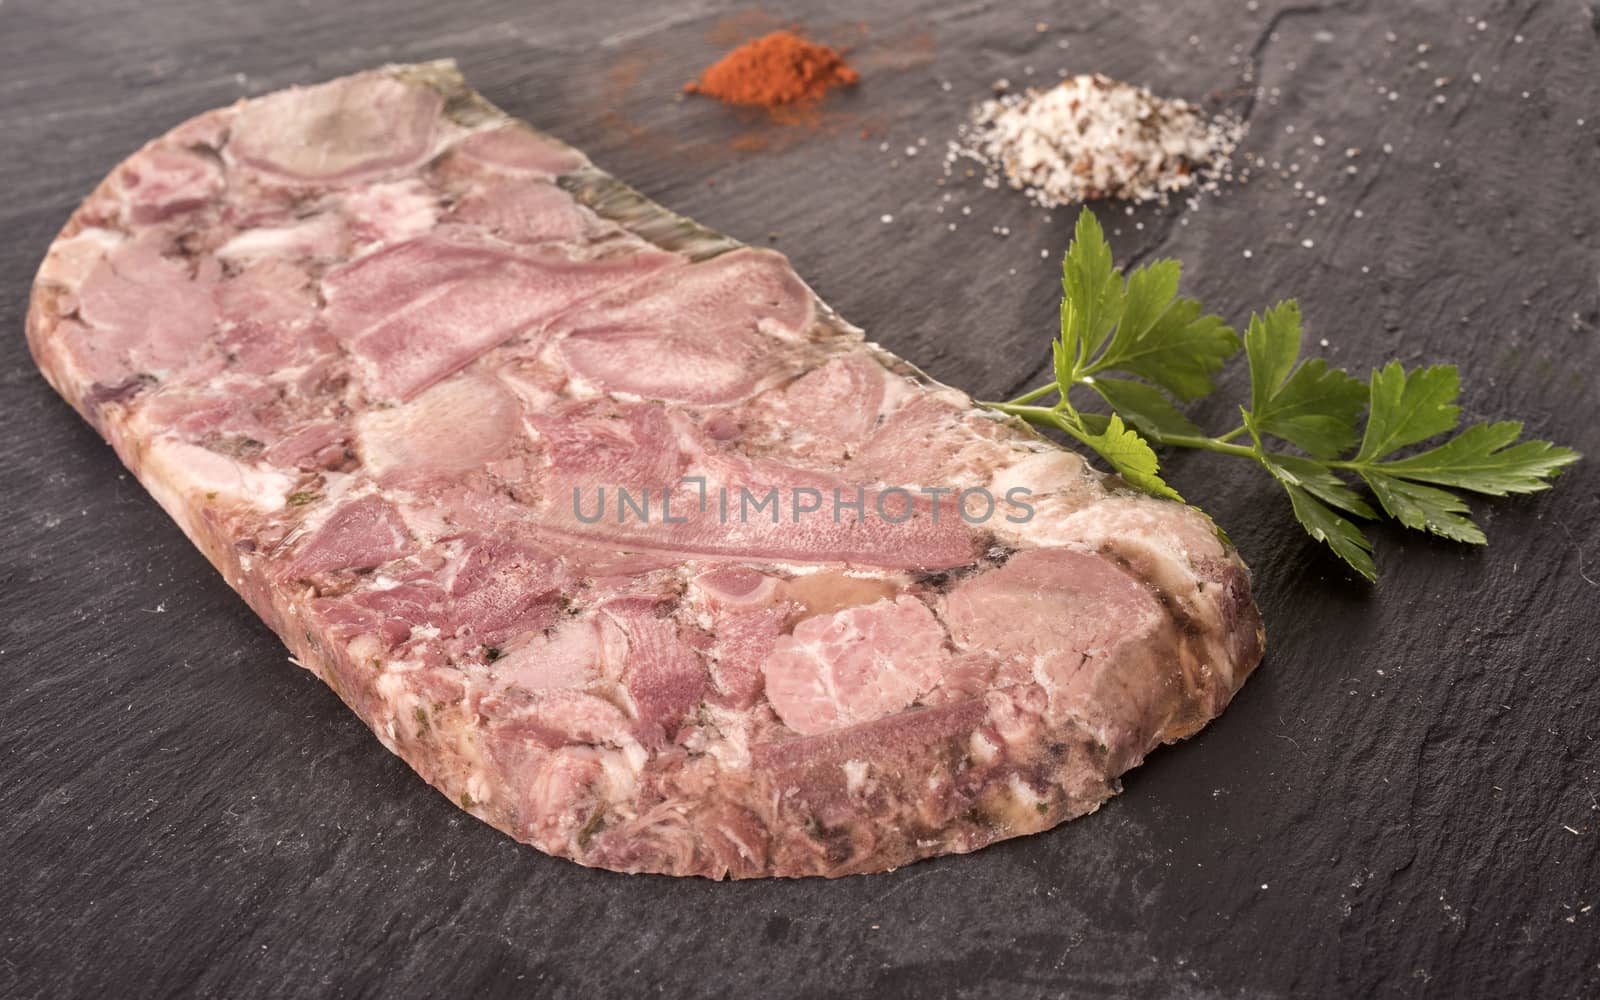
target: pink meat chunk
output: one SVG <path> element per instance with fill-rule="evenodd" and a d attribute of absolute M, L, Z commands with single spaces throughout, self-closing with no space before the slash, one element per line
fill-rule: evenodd
<path fill-rule="evenodd" d="M 132 220 L 138 223 L 158 222 L 176 213 L 197 208 L 210 203 L 222 190 L 225 183 L 223 171 L 214 158 L 186 150 L 158 148 L 137 165 L 121 171 L 118 176 Z"/>
<path fill-rule="evenodd" d="M 77 292 L 77 314 L 83 325 L 74 328 L 68 346 L 83 371 L 94 381 L 111 385 L 140 374 L 165 376 L 203 360 L 217 325 L 217 312 L 212 293 L 217 269 L 203 266 L 196 274 L 182 261 L 165 254 L 162 239 L 153 232 L 120 246 L 94 266 Z"/>
<path fill-rule="evenodd" d="M 706 684 L 706 665 L 684 639 L 678 623 L 659 614 L 659 606 L 653 602 L 624 597 L 603 607 L 603 611 L 626 636 L 627 652 L 622 681 L 633 704 L 642 742 L 658 744 L 671 735 L 686 713 L 699 701 Z"/>
<path fill-rule="evenodd" d="M 226 152 L 237 161 L 294 181 L 350 182 L 363 177 L 416 164 L 431 152 L 442 103 L 437 93 L 406 84 L 381 73 L 366 73 L 311 87 L 290 89 L 247 103 L 235 118 Z"/>
<path fill-rule="evenodd" d="M 618 654 L 607 657 L 599 623 L 593 620 L 584 620 L 564 624 L 496 658 L 495 670 L 504 685 L 529 692 L 562 689 L 586 688 L 604 679 L 608 662 L 614 664 Z"/>
<path fill-rule="evenodd" d="M 508 455 L 524 437 L 519 424 L 521 411 L 516 398 L 496 379 L 469 372 L 431 386 L 403 405 L 363 414 L 358 422 L 361 457 L 372 473 L 383 478 L 405 478 L 420 475 L 444 475 L 474 471 Z"/>
<path fill-rule="evenodd" d="M 1018 663 L 1037 664 L 1063 679 L 1078 669 L 1086 659 L 1114 648 L 1129 635 L 1167 620 L 1155 596 L 1145 586 L 1102 556 L 1068 549 L 1040 549 L 1016 554 L 1006 565 L 964 582 L 949 594 L 945 615 L 958 648 L 993 651 Z M 1017 628 L 1018 622 L 1029 622 L 1029 628 Z"/>
<path fill-rule="evenodd" d="M 912 597 L 904 597 L 809 618 L 797 625 L 791 634 L 779 639 L 765 665 L 765 685 L 768 699 L 784 723 L 799 733 L 814 735 L 871 721 L 906 709 L 937 684 L 947 658 L 944 630 L 930 610 Z"/>
<path fill-rule="evenodd" d="M 779 355 L 771 340 L 799 338 L 812 319 L 810 293 L 779 256 L 769 252 L 741 250 L 663 275 L 624 293 L 603 298 L 566 315 L 557 326 L 567 334 L 561 349 L 571 369 L 606 388 L 650 398 L 696 403 L 728 402 L 745 396 L 778 366 Z"/>
<path fill-rule="evenodd" d="M 457 145 L 456 150 L 463 157 L 504 171 L 551 178 L 580 168 L 587 162 L 581 153 L 536 133 L 520 123 L 513 123 L 473 134 Z"/>
<path fill-rule="evenodd" d="M 506 242 L 526 244 L 554 241 L 572 241 L 606 234 L 609 228 L 596 217 L 582 209 L 568 194 L 552 184 L 544 184 L 513 178 L 496 177 L 485 180 L 464 194 L 453 206 L 452 220 L 481 228 Z"/>
<path fill-rule="evenodd" d="M 732 707 L 744 709 L 754 705 L 764 686 L 764 671 L 780 641 L 785 638 L 785 628 L 791 612 L 784 607 L 764 607 L 759 609 L 734 611 L 717 618 L 711 673 L 716 690 Z"/>
<path fill-rule="evenodd" d="M 333 571 L 371 569 L 406 554 L 410 536 L 403 520 L 393 506 L 379 496 L 370 496 L 347 503 L 335 510 L 321 527 L 307 539 L 289 566 L 291 576 L 302 577 Z"/>
<path fill-rule="evenodd" d="M 324 283 L 329 326 L 364 363 L 370 389 L 381 398 L 405 400 L 513 335 L 531 330 L 578 302 L 614 286 L 625 285 L 674 261 L 670 255 L 648 250 L 618 258 L 578 261 L 553 252 L 519 252 L 484 241 L 455 234 L 425 236 L 389 247 L 330 274 Z"/>

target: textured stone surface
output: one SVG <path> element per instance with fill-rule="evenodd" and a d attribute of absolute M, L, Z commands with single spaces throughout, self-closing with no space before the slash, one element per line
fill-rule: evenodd
<path fill-rule="evenodd" d="M 852 51 L 866 83 L 831 103 L 817 128 L 780 127 L 674 92 L 728 43 L 777 20 L 709 2 L 645 9 L 621 3 L 102 4 L 13 0 L 0 7 L 0 232 L 0 405 L 6 517 L 0 540 L 0 987 L 5 995 L 321 992 L 726 995 L 1593 995 L 1600 987 L 1600 485 L 1600 391 L 1600 17 L 1591 0 L 1340 5 L 935 3 L 833 4 L 785 13 Z M 394 61 L 449 55 L 492 101 L 567 140 L 665 205 L 753 243 L 774 242 L 829 302 L 892 350 L 983 397 L 1040 379 L 1070 212 L 1046 222 L 1017 196 L 966 185 L 939 215 L 938 148 L 994 78 L 1098 70 L 1180 96 L 1219 92 L 1251 117 L 1244 148 L 1300 170 L 1287 181 L 1262 177 L 1192 211 L 1146 209 L 1120 219 L 1119 260 L 1180 255 L 1191 291 L 1232 315 L 1297 294 L 1326 356 L 1358 369 L 1396 357 L 1463 364 L 1470 415 L 1526 417 L 1534 431 L 1595 455 L 1544 497 L 1478 506 L 1493 543 L 1482 552 L 1380 530 L 1379 587 L 1354 582 L 1301 535 L 1274 489 L 1249 469 L 1206 456 L 1174 456 L 1173 481 L 1225 525 L 1252 566 L 1273 641 L 1267 661 L 1225 716 L 1190 744 L 1158 753 L 1097 816 L 979 853 L 842 882 L 715 884 L 591 872 L 523 848 L 459 812 L 388 755 L 319 682 L 285 662 L 283 650 L 36 373 L 21 342 L 24 302 L 38 258 L 69 211 L 121 157 L 181 119 L 238 97 Z M 1249 69 L 1277 100 L 1234 96 Z M 1222 393 L 1197 413 L 1219 424 L 1234 405 Z"/>

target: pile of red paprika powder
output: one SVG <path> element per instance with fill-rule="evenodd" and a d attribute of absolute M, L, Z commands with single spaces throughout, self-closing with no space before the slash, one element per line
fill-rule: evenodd
<path fill-rule="evenodd" d="M 735 105 L 757 106 L 775 110 L 787 105 L 801 105 L 816 102 L 833 87 L 853 85 L 859 81 L 859 74 L 847 64 L 840 53 L 828 46 L 812 42 L 793 31 L 779 30 L 743 44 L 703 71 L 699 78 L 685 86 L 685 92 L 701 94 Z"/>

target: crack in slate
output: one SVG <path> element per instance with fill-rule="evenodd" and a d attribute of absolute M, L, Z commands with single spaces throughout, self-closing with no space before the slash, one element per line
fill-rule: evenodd
<path fill-rule="evenodd" d="M 1241 114 L 1241 122 L 1247 124 L 1258 104 L 1265 53 L 1275 34 L 1284 23 L 1295 18 L 1325 14 L 1335 11 L 1346 13 L 1363 9 L 1362 3 L 1308 4 L 1286 6 L 1274 12 L 1264 25 L 1250 51 L 1250 78 L 1251 86 Z"/>

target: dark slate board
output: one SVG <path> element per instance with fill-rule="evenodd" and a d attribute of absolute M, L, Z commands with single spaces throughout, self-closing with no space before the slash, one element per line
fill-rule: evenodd
<path fill-rule="evenodd" d="M 801 17 L 821 37 L 851 46 L 866 84 L 832 103 L 816 129 L 776 127 L 675 91 L 726 44 L 777 19 L 713 2 L 647 10 L 615 0 L 459 3 L 8 0 L 0 8 L 0 406 L 6 511 L 0 530 L 0 995 L 659 995 L 1390 995 L 1579 997 L 1600 994 L 1600 614 L 1600 430 L 1600 15 L 1593 0 L 1397 4 L 1081 3 L 916 2 L 820 5 Z M 964 185 L 940 215 L 938 150 L 994 78 L 1099 70 L 1177 95 L 1217 94 L 1250 113 L 1249 149 L 1298 172 L 1258 178 L 1192 211 L 1145 209 L 1115 220 L 1120 259 L 1181 255 L 1190 289 L 1235 317 L 1285 294 L 1301 296 L 1314 342 L 1335 361 L 1361 369 L 1389 358 L 1462 363 L 1473 416 L 1525 416 L 1534 430 L 1594 454 L 1550 495 L 1478 507 L 1494 541 L 1484 552 L 1379 530 L 1381 585 L 1362 586 L 1307 541 L 1261 477 L 1211 457 L 1174 456 L 1171 477 L 1225 525 L 1253 566 L 1272 641 L 1268 660 L 1225 716 L 1189 744 L 1157 753 L 1101 813 L 1053 832 L 887 874 L 836 882 L 717 884 L 592 872 L 515 845 L 424 786 L 283 650 L 32 368 L 20 332 L 36 262 L 73 205 L 126 153 L 187 116 L 235 98 L 389 62 L 453 56 L 490 99 L 575 144 L 656 199 L 730 235 L 783 248 L 824 297 L 891 349 L 985 398 L 1034 382 L 1046 359 L 1067 211 L 1047 223 L 1014 194 Z M 1221 422 L 1233 404 L 1220 397 L 1199 412 Z M 1245 73 L 1269 90 L 1251 101 Z"/>

